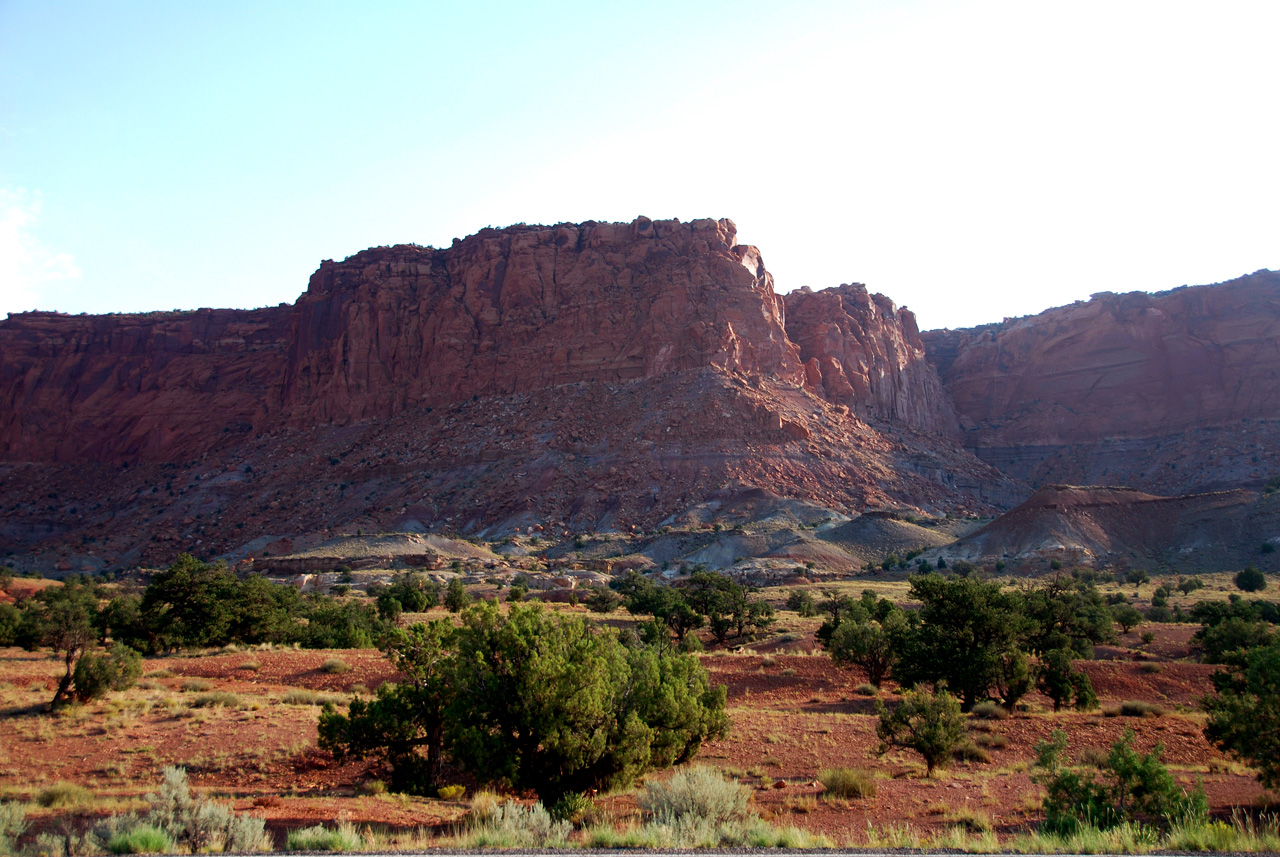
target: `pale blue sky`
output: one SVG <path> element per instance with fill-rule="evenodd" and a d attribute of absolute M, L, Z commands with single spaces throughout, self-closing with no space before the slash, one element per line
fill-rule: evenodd
<path fill-rule="evenodd" d="M 917 311 L 923 327 L 969 325 L 1032 312 L 1104 290 L 1157 289 L 1224 279 L 1280 263 L 1279 76 L 1273 66 L 1280 5 L 1269 2 L 956 2 L 336 3 L 160 2 L 69 3 L 0 0 L 0 313 L 36 308 L 73 312 L 262 305 L 294 300 L 321 259 L 344 257 L 372 245 L 411 242 L 441 246 L 490 224 L 731 216 L 745 241 L 759 245 L 780 291 L 860 281 Z"/>

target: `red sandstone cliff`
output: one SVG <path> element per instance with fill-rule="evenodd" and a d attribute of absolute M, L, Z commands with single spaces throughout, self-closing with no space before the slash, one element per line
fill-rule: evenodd
<path fill-rule="evenodd" d="M 289 308 L 281 307 L 248 311 L 203 309 L 194 312 L 91 316 L 36 312 L 12 315 L 0 324 L 0 461 L 136 461 L 192 458 L 215 447 L 242 439 L 263 416 L 267 402 L 278 396 L 283 358 L 289 335 Z"/>
<path fill-rule="evenodd" d="M 340 263 L 324 262 L 294 309 L 292 339 L 280 406 L 286 419 L 295 423 L 331 422 L 391 415 L 410 408 L 586 381 L 620 382 L 699 368 L 776 377 L 799 384 L 804 376 L 798 353 L 783 329 L 783 307 L 755 248 L 736 245 L 736 228 L 730 220 L 654 221 L 642 218 L 630 224 L 589 224 L 487 229 L 443 251 L 403 246 L 365 251 Z"/>
<path fill-rule="evenodd" d="M 913 314 L 881 294 L 870 295 L 864 286 L 856 284 L 814 292 L 806 287 L 785 295 L 788 335 L 795 341 L 806 364 L 809 382 L 830 401 L 845 404 L 865 418 L 900 422 L 947 437 L 959 437 L 959 428 L 951 402 L 933 366 L 927 360 Z"/>
<path fill-rule="evenodd" d="M 217 310 L 89 317 L 34 313 L 11 316 L 0 327 L 0 461 L 182 461 L 222 447 L 246 434 L 380 418 L 478 397 L 516 394 L 575 382 L 625 382 L 702 369 L 806 387 L 868 419 L 886 419 L 934 434 L 954 434 L 955 423 L 932 368 L 925 362 L 912 315 L 854 286 L 779 298 L 756 248 L 736 244 L 735 226 L 729 220 L 657 221 L 641 218 L 632 223 L 489 228 L 442 250 L 408 245 L 367 250 L 340 262 L 324 261 L 295 305 L 249 311 Z"/>
<path fill-rule="evenodd" d="M 1261 272 L 1223 284 L 1182 288 L 1162 293 L 1097 294 L 1088 302 L 1052 309 L 1038 315 L 967 330 L 926 332 L 922 338 L 953 400 L 965 432 L 964 444 L 1008 474 L 1034 483 L 1121 484 L 1174 493 L 1262 482 L 1280 469 L 1280 272 Z"/>

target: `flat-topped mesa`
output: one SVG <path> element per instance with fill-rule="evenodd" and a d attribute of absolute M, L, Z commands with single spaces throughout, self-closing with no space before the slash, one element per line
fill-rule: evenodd
<path fill-rule="evenodd" d="M 0 458 L 12 461 L 188 461 L 255 431 L 385 417 L 413 409 L 582 381 L 618 382 L 706 368 L 804 385 L 805 367 L 784 328 L 784 307 L 755 247 L 737 245 L 731 220 L 654 221 L 642 217 L 631 223 L 512 227 L 484 230 L 443 250 L 409 245 L 368 249 L 342 262 L 324 262 L 293 307 L 97 316 L 27 313 L 0 322 Z"/>
<path fill-rule="evenodd" d="M 340 263 L 324 262 L 294 308 L 293 329 L 280 409 L 287 421 L 298 423 L 330 422 L 390 415 L 411 408 L 583 381 L 617 382 L 700 368 L 768 375 L 801 385 L 805 376 L 799 354 L 783 327 L 783 306 L 755 247 L 736 245 L 736 228 L 730 220 L 658 221 L 640 218 L 629 224 L 568 224 L 486 229 L 443 250 L 406 246 L 367 250 Z"/>
<path fill-rule="evenodd" d="M 805 361 L 808 381 L 830 401 L 845 404 L 862 417 L 904 423 L 918 429 L 948 437 L 958 437 L 959 427 L 949 398 L 935 370 L 926 358 L 913 313 L 905 308 L 898 309 L 884 294 L 869 294 L 865 286 L 854 284 L 816 291 L 804 288 L 785 294 L 787 331 Z"/>

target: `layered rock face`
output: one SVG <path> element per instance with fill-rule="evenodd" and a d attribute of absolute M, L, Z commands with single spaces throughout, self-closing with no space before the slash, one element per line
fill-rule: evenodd
<path fill-rule="evenodd" d="M 1121 484 L 1175 494 L 1261 482 L 1280 469 L 1280 272 L 1261 272 L 1226 283 L 1178 289 L 1163 293 L 1097 294 L 1089 301 L 998 324 L 966 330 L 926 332 L 922 339 L 954 402 L 965 432 L 963 444 L 1010 476 L 1034 483 Z"/>
<path fill-rule="evenodd" d="M 589 224 L 485 230 L 442 251 L 404 246 L 366 251 L 339 263 L 324 262 L 293 310 L 293 334 L 280 407 L 287 421 L 304 424 L 389 416 L 412 407 L 437 405 L 474 396 L 502 395 L 580 381 L 619 382 L 708 367 L 728 372 L 774 376 L 800 385 L 805 377 L 798 353 L 783 329 L 783 307 L 755 248 L 736 245 L 736 228 L 730 220 L 653 221 L 643 218 L 629 224 Z"/>
<path fill-rule="evenodd" d="M 1280 567 L 1275 553 L 1258 553 L 1260 543 L 1273 543 L 1280 531 L 1280 498 L 1245 490 L 1237 490 L 1165 497 L 1130 489 L 1052 485 L 1038 490 L 1033 496 L 995 521 L 938 551 L 948 558 L 990 563 L 999 560 L 1029 562 L 1043 568 L 1051 558 L 1079 564 L 1145 567 L 1151 562 L 1189 571 L 1234 570 L 1253 563 L 1270 572 Z"/>
<path fill-rule="evenodd" d="M 251 311 L 215 310 L 92 317 L 30 312 L 0 324 L 0 459 L 29 461 L 183 461 L 222 447 L 248 433 L 384 418 L 473 398 L 508 395 L 577 382 L 626 382 L 703 369 L 804 387 L 869 419 L 889 419 L 932 434 L 952 434 L 956 428 L 932 369 L 925 362 L 912 315 L 858 286 L 779 298 L 756 248 L 737 245 L 735 225 L 729 220 L 653 221 L 643 218 L 631 223 L 488 229 L 442 250 L 408 245 L 367 250 L 339 263 L 324 261 L 295 305 Z"/>
<path fill-rule="evenodd" d="M 864 285 L 854 284 L 814 292 L 806 287 L 786 294 L 787 334 L 795 341 L 805 362 L 808 381 L 830 401 L 846 404 L 865 418 L 900 422 L 947 437 L 958 437 L 959 428 L 951 402 L 933 366 L 927 361 L 913 313 L 905 309 L 896 309 L 893 302 L 882 294 L 870 295 Z"/>
<path fill-rule="evenodd" d="M 202 309 L 194 312 L 93 316 L 71 316 L 42 312 L 12 315 L 0 324 L 0 461 L 142 461 L 192 458 L 213 448 L 242 440 L 263 419 L 268 402 L 279 397 L 283 359 L 290 334 L 290 311 L 285 307 L 246 311 Z"/>

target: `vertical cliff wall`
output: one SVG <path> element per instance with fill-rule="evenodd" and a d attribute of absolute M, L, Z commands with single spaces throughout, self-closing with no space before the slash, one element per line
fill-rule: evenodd
<path fill-rule="evenodd" d="M 958 437 L 959 428 L 953 407 L 933 365 L 927 361 L 913 314 L 881 294 L 870 295 L 864 286 L 853 284 L 816 292 L 805 288 L 786 294 L 787 331 L 805 361 L 809 382 L 830 401 L 846 404 L 864 418 L 895 422 L 947 437 Z"/>

